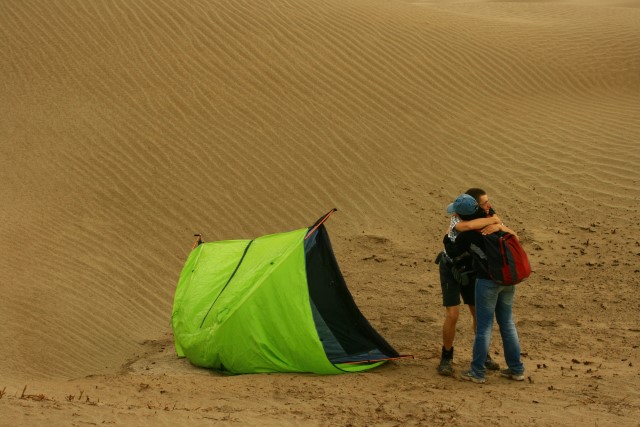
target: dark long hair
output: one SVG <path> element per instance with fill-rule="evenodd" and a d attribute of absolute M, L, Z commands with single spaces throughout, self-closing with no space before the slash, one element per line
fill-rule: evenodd
<path fill-rule="evenodd" d="M 479 206 L 478 206 L 475 211 L 475 212 L 469 215 L 466 215 L 458 214 L 461 219 L 467 221 L 468 221 L 481 218 L 486 218 L 487 216 L 484 210 Z"/>

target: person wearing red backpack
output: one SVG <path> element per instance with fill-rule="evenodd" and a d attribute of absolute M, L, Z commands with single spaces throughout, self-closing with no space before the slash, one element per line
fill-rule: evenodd
<path fill-rule="evenodd" d="M 508 367 L 500 371 L 501 376 L 518 381 L 524 380 L 524 367 L 520 355 L 520 343 L 512 312 L 512 308 L 515 295 L 515 286 L 507 285 L 500 285 L 494 282 L 487 272 L 487 268 L 482 259 L 474 255 L 474 269 L 476 273 L 475 291 L 476 313 L 476 333 L 473 346 L 473 356 L 470 368 L 462 375 L 463 379 L 472 381 L 476 383 L 484 383 L 486 379 L 486 370 L 485 366 L 493 329 L 494 316 L 498 323 L 503 344 L 505 360 Z M 485 244 L 482 234 L 500 230 L 508 233 L 515 234 L 512 230 L 502 224 L 494 224 L 480 232 L 475 230 L 465 231 L 458 234 L 455 240 L 447 245 L 446 250 L 450 256 L 455 257 L 471 251 L 473 245 L 483 250 Z M 469 221 L 474 219 L 486 217 L 487 211 L 479 204 L 474 213 L 467 215 L 460 215 L 461 219 Z"/>

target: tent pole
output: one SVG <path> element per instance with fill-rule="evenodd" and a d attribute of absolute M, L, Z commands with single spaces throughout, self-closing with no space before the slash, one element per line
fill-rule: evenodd
<path fill-rule="evenodd" d="M 316 222 L 312 228 L 307 234 L 304 239 L 305 240 L 314 232 L 327 220 L 328 220 L 331 215 L 336 211 L 337 211 L 337 208 L 332 208 L 323 218 Z"/>

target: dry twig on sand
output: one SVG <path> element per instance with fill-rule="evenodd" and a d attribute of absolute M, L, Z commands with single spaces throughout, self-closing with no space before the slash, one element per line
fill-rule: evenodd
<path fill-rule="evenodd" d="M 38 401 L 48 400 L 44 394 L 40 394 L 34 395 L 30 394 L 26 394 L 27 385 L 25 385 L 21 394 L 20 399 L 27 399 L 31 400 Z"/>

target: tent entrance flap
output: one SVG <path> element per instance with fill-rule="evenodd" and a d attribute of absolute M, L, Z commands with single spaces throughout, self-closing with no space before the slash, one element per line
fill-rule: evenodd
<path fill-rule="evenodd" d="M 313 315 L 317 331 L 328 359 L 334 364 L 366 362 L 373 360 L 380 360 L 396 358 L 400 355 L 380 336 L 361 313 L 347 287 L 332 249 L 328 234 L 324 225 L 321 225 L 305 239 L 305 249 L 307 273 L 307 279 Z"/>

